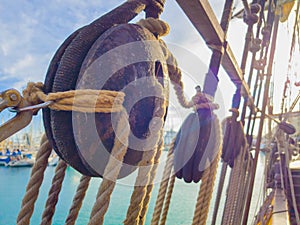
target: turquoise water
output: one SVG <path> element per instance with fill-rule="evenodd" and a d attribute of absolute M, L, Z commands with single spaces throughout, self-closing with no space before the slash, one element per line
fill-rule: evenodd
<path fill-rule="evenodd" d="M 0 167 L 0 225 L 12 225 L 16 223 L 17 214 L 20 209 L 22 200 L 30 174 L 31 168 L 20 168 Z M 192 219 L 199 188 L 199 184 L 186 184 L 177 178 L 168 216 L 168 220 L 167 224 L 172 225 L 180 225 L 191 224 Z M 125 218 L 131 195 L 133 188 L 128 183 L 133 182 L 133 178 L 129 177 L 126 181 L 117 184 L 112 196 L 109 209 L 105 217 L 105 225 L 114 225 L 121 224 Z M 55 214 L 52 225 L 59 225 L 64 224 L 68 212 L 75 192 L 80 180 L 81 175 L 68 166 L 60 197 L 59 203 L 56 208 Z M 31 220 L 31 225 L 40 224 L 41 217 L 51 183 L 52 178 L 56 167 L 48 167 L 45 173 L 45 177 L 40 192 L 38 199 L 35 205 L 35 210 Z M 95 200 L 96 195 L 101 179 L 92 179 L 85 199 L 76 224 L 81 225 L 87 224 L 91 210 Z M 150 202 L 149 209 L 147 216 L 146 224 L 150 224 L 152 214 L 159 186 L 159 184 L 156 184 L 153 191 L 153 197 Z M 211 209 L 207 224 L 210 224 L 212 211 Z M 221 207 L 224 203 L 224 197 L 221 203 Z M 256 184 L 256 188 L 259 188 L 260 184 Z M 261 164 L 260 162 L 259 169 Z M 224 194 L 225 197 L 225 189 Z"/>

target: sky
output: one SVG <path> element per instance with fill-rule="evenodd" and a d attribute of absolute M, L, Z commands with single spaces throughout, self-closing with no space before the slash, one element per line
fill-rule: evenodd
<path fill-rule="evenodd" d="M 75 30 L 91 22 L 95 19 L 124 2 L 120 0 L 112 0 L 108 1 L 100 0 L 17 0 L 13 1 L 9 0 L 1 0 L 0 7 L 0 91 L 10 88 L 15 88 L 20 91 L 23 89 L 28 81 L 44 81 L 48 65 L 54 53 L 62 42 Z M 171 28 L 171 32 L 168 36 L 163 38 L 177 59 L 180 67 L 184 72 L 185 93 L 190 97 L 195 93 L 194 88 L 197 84 L 202 84 L 208 68 L 211 52 L 206 46 L 204 42 L 177 4 L 176 1 L 167 0 L 164 12 L 161 17 L 164 21 L 168 22 Z M 283 57 L 289 48 L 287 41 L 290 34 L 293 23 L 293 21 L 279 27 L 284 31 L 279 43 L 279 56 L 276 57 L 276 64 L 274 79 L 281 81 L 276 83 L 275 89 L 282 94 L 282 79 L 284 80 L 286 76 L 287 65 L 286 60 L 287 56 Z M 235 91 L 235 87 L 229 80 L 227 76 L 221 68 L 219 76 L 220 80 L 216 101 L 220 104 L 221 108 L 217 113 L 223 118 L 229 114 L 228 110 L 230 107 L 232 95 Z M 229 25 L 228 40 L 237 58 L 238 63 L 240 61 L 246 28 L 245 24 L 240 19 L 233 19 Z M 181 109 L 175 99 L 171 97 L 170 108 L 170 116 L 175 118 L 180 116 L 180 120 L 170 119 L 166 126 L 178 128 L 184 118 L 186 112 Z M 224 1 L 218 0 L 211 0 L 210 3 L 219 20 L 222 10 Z M 240 9 L 243 3 L 236 1 L 235 6 Z"/>

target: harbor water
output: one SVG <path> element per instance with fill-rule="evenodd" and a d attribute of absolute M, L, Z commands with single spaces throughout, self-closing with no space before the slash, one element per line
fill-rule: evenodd
<path fill-rule="evenodd" d="M 21 206 L 21 202 L 25 192 L 27 183 L 30 178 L 31 167 L 15 168 L 2 166 L 0 169 L 0 225 L 12 225 L 16 224 L 16 219 Z M 191 224 L 200 184 L 187 184 L 182 181 L 177 179 L 175 185 L 167 220 L 167 224 L 172 225 L 184 225 Z M 132 186 L 127 184 L 131 182 L 127 180 L 126 182 L 117 184 L 111 198 L 110 206 L 105 218 L 105 225 L 117 225 L 122 223 L 126 217 L 126 213 L 130 202 L 130 197 L 133 190 Z M 69 166 L 66 171 L 66 175 L 63 184 L 62 190 L 59 197 L 59 201 L 55 211 L 55 215 L 52 222 L 53 225 L 59 225 L 64 224 L 66 218 L 75 192 L 80 180 L 81 175 Z M 40 224 L 41 218 L 53 176 L 56 168 L 48 166 L 46 170 L 44 179 L 31 221 L 32 225 Z M 88 223 L 91 210 L 95 201 L 97 191 L 101 182 L 99 178 L 93 178 L 91 182 L 77 221 L 76 225 L 84 225 Z M 159 186 L 159 183 L 155 184 L 146 220 L 146 224 L 150 224 L 151 219 Z M 254 200 L 249 218 L 253 218 L 259 196 L 259 191 L 261 187 L 261 183 L 255 183 Z M 258 176 L 263 176 L 263 165 L 264 157 L 260 157 L 258 168 L 259 172 L 257 172 Z M 213 211 L 213 204 L 212 204 L 207 224 L 210 224 Z M 226 190 L 222 193 L 221 206 L 224 205 Z M 217 186 L 216 184 L 212 201 L 214 204 Z M 221 220 L 221 211 L 218 217 L 219 225 Z M 166 157 L 167 152 L 164 152 L 163 157 Z M 217 179 L 220 176 L 218 172 Z M 263 179 L 257 179 L 261 182 Z M 219 165 L 219 173 L 221 167 Z"/>

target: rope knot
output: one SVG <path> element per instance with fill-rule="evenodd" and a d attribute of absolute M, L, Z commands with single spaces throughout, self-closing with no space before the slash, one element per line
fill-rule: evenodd
<path fill-rule="evenodd" d="M 202 91 L 197 91 L 196 95 L 193 98 L 192 96 L 192 101 L 194 105 L 195 110 L 202 109 L 207 109 L 214 110 L 219 108 L 219 105 L 217 103 L 213 103 L 213 97 L 210 96 L 201 92 Z"/>
<path fill-rule="evenodd" d="M 170 29 L 169 25 L 165 22 L 161 20 L 150 17 L 149 18 L 143 19 L 140 20 L 137 24 L 144 27 L 154 34 L 160 36 L 158 37 L 165 36 L 169 33 Z"/>
<path fill-rule="evenodd" d="M 27 86 L 23 91 L 23 96 L 30 104 L 35 105 L 39 104 L 45 101 L 45 96 L 46 96 L 43 91 L 43 88 L 44 86 L 42 82 L 38 82 L 36 83 L 32 82 L 28 82 Z"/>

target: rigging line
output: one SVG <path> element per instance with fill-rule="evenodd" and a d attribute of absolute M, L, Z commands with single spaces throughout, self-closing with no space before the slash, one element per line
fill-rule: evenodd
<path fill-rule="evenodd" d="M 259 124 L 259 129 L 257 137 L 256 147 L 254 160 L 253 165 L 253 174 L 252 174 L 249 186 L 249 194 L 246 199 L 246 208 L 242 224 L 245 225 L 247 224 L 249 213 L 252 196 L 252 194 L 254 183 L 255 177 L 258 158 L 261 140 L 262 138 L 262 133 L 264 122 L 265 113 L 268 94 L 270 84 L 270 80 L 272 72 L 273 61 L 275 53 L 275 50 L 277 38 L 277 34 L 279 22 L 279 15 L 275 16 L 274 26 L 270 51 L 269 62 L 267 70 L 267 78 L 265 84 L 264 95 L 263 99 L 262 112 L 262 117 Z"/>
<path fill-rule="evenodd" d="M 288 144 L 286 139 L 285 144 L 285 149 L 284 147 L 285 156 L 285 164 L 287 169 L 289 182 L 291 187 L 290 186 L 290 191 L 291 191 L 293 207 L 295 212 L 296 222 L 297 225 L 300 225 L 299 213 L 297 209 L 296 196 L 295 198 L 294 184 L 290 167 L 289 166 L 289 160 L 290 154 L 288 150 L 287 144 Z"/>
<path fill-rule="evenodd" d="M 297 26 L 299 30 L 299 27 L 298 22 L 299 12 L 300 4 L 300 0 L 298 0 L 297 3 L 296 13 L 294 25 L 293 30 L 292 41 L 290 51 L 290 55 L 289 62 L 291 62 L 293 55 L 293 53 L 295 49 L 295 42 L 296 36 Z M 298 35 L 299 33 L 299 32 L 298 30 Z"/>
<path fill-rule="evenodd" d="M 250 69 L 248 77 L 248 83 L 247 81 L 249 88 L 251 85 L 253 75 L 254 65 L 254 64 L 256 60 L 256 52 L 252 54 L 252 58 L 251 62 Z M 266 22 L 264 18 L 264 12 L 265 11 L 261 10 L 260 14 L 260 18 L 258 23 L 257 26 L 256 38 L 259 38 L 261 26 L 264 21 L 265 28 L 266 26 Z M 245 122 L 245 118 L 247 106 L 247 101 L 244 101 L 243 109 L 242 112 L 241 116 L 241 120 L 244 125 Z M 268 53 L 268 46 L 266 46 L 262 45 L 260 55 L 260 57 L 258 58 L 262 59 L 264 54 L 264 52 Z M 260 70 L 258 70 L 257 73 L 255 81 L 254 87 L 257 86 Z M 247 130 L 246 134 L 249 135 L 249 130 L 251 125 L 251 120 L 249 120 L 247 126 Z M 262 9 L 265 7 L 265 2 L 266 1 L 262 0 L 260 2 L 261 9 Z M 256 95 L 256 88 L 254 88 L 253 98 L 255 99 Z M 251 108 L 249 115 L 250 116 L 252 116 L 254 112 Z M 265 37 L 263 37 L 267 34 L 265 32 L 262 39 L 265 40 Z M 268 17 L 270 17 L 269 14 Z"/>

